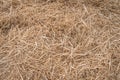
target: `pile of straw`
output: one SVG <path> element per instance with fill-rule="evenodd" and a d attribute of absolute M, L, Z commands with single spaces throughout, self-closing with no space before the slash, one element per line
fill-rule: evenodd
<path fill-rule="evenodd" d="M 120 0 L 0 0 L 0 80 L 120 80 Z"/>

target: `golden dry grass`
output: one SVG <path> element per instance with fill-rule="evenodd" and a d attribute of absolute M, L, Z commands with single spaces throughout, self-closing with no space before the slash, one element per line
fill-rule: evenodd
<path fill-rule="evenodd" d="M 120 80 L 120 0 L 0 0 L 0 80 Z"/>

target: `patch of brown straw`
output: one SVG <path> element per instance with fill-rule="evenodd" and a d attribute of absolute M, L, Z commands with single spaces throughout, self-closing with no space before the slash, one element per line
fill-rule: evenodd
<path fill-rule="evenodd" d="M 120 80 L 120 0 L 0 0 L 0 80 Z"/>

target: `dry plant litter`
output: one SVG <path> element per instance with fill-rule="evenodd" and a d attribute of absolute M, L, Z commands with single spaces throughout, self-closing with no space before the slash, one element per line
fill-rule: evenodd
<path fill-rule="evenodd" d="M 120 80 L 120 0 L 0 0 L 0 80 Z"/>

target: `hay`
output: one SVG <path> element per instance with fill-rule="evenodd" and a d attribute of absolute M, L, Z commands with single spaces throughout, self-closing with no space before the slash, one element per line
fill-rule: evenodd
<path fill-rule="evenodd" d="M 120 0 L 0 0 L 0 80 L 120 80 Z"/>

